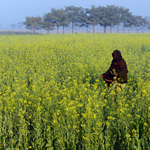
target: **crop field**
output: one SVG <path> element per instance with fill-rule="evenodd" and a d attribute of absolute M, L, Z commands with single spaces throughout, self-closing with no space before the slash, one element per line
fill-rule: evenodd
<path fill-rule="evenodd" d="M 1 35 L 0 38 L 0 149 L 24 150 L 28 149 L 37 150 L 150 150 L 150 34 L 66 34 L 64 35 Z M 128 75 L 128 82 L 124 90 L 111 91 L 106 86 L 103 80 L 98 77 L 103 73 L 106 72 L 110 65 L 112 58 L 111 54 L 116 49 L 120 50 L 129 70 Z"/>

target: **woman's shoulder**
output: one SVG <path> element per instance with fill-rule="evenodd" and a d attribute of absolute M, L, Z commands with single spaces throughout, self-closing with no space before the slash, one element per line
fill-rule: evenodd
<path fill-rule="evenodd" d="M 121 58 L 120 63 L 125 63 L 126 65 L 126 62 L 123 58 L 122 60 Z"/>

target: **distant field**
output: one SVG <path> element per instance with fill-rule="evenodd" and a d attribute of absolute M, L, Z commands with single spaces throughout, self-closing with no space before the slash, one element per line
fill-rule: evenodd
<path fill-rule="evenodd" d="M 0 35 L 0 149 L 50 149 L 59 150 L 63 149 L 72 150 L 79 149 L 94 150 L 113 150 L 128 149 L 133 150 L 137 149 L 150 150 L 150 34 L 72 34 L 58 35 L 54 34 L 52 35 Z M 107 70 L 110 65 L 112 58 L 111 54 L 115 49 L 119 49 L 122 53 L 124 59 L 126 60 L 129 72 L 127 85 L 123 92 L 109 92 L 102 79 L 98 77 Z"/>
<path fill-rule="evenodd" d="M 27 34 L 32 34 L 32 31 L 31 30 L 23 29 L 0 29 L 0 35 L 8 35 L 17 34 L 17 35 L 24 34 L 22 35 Z M 87 29 L 85 27 L 83 28 L 75 27 L 74 30 L 74 34 L 79 33 L 87 33 Z M 135 33 L 136 35 L 137 31 L 136 28 L 129 29 L 129 31 L 126 27 L 124 30 L 125 35 L 126 34 L 131 33 Z M 99 26 L 95 28 L 95 33 L 104 33 L 104 28 Z M 35 34 L 47 34 L 48 32 L 46 30 L 42 29 L 38 30 L 35 30 Z M 150 29 L 149 31 L 146 27 L 144 28 L 139 28 L 138 34 L 139 33 L 149 33 L 150 31 Z M 70 28 L 65 28 L 64 33 L 67 34 L 72 33 L 72 29 Z M 57 34 L 57 29 L 53 30 L 52 31 L 51 29 L 50 34 Z M 93 35 L 93 29 L 91 26 L 88 30 L 88 33 L 92 33 Z M 117 33 L 117 27 L 115 27 L 112 29 L 112 33 Z M 63 34 L 63 30 L 60 26 L 59 30 L 59 34 Z M 119 29 L 119 33 L 123 34 L 123 29 L 121 26 Z M 110 34 L 110 28 L 108 27 L 106 31 L 106 33 Z"/>
<path fill-rule="evenodd" d="M 0 35 L 20 35 L 29 34 L 33 34 L 31 32 L 27 32 L 17 31 L 0 31 Z M 36 33 L 34 34 L 38 34 L 40 33 Z"/>

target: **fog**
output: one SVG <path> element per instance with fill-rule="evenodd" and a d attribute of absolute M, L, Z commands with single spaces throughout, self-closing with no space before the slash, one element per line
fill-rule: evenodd
<path fill-rule="evenodd" d="M 50 12 L 51 8 L 64 8 L 64 6 L 68 6 L 72 5 L 76 6 L 80 6 L 84 8 L 91 8 L 91 5 L 100 6 L 112 5 L 121 6 L 128 8 L 133 15 L 141 15 L 142 17 L 149 16 L 150 16 L 150 10 L 149 8 L 150 4 L 150 0 L 102 0 L 94 0 L 90 1 L 84 0 L 72 0 L 74 1 L 66 0 L 20 0 L 0 0 L 0 29 L 7 29 L 11 28 L 12 23 L 17 25 L 18 22 L 22 22 L 25 21 L 25 17 L 27 16 L 31 17 L 32 16 L 39 16 L 43 17 L 44 14 Z"/>

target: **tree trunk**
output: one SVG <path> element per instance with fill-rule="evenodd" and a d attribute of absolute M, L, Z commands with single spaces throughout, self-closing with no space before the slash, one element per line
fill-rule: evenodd
<path fill-rule="evenodd" d="M 104 33 L 106 33 L 106 26 L 104 26 Z"/>
<path fill-rule="evenodd" d="M 34 25 L 32 23 L 32 36 L 34 33 Z"/>
<path fill-rule="evenodd" d="M 124 33 L 124 23 L 123 25 L 123 35 Z"/>
<path fill-rule="evenodd" d="M 95 33 L 95 25 L 93 25 L 93 33 Z"/>
<path fill-rule="evenodd" d="M 64 24 L 63 26 L 63 35 L 64 33 Z"/>
<path fill-rule="evenodd" d="M 138 33 L 138 26 L 137 28 L 137 35 Z"/>
<path fill-rule="evenodd" d="M 57 24 L 57 34 L 59 34 L 59 28 Z"/>
<path fill-rule="evenodd" d="M 74 33 L 74 29 L 73 22 L 72 23 L 72 33 Z"/>
<path fill-rule="evenodd" d="M 88 25 L 87 27 L 87 34 L 88 32 Z"/>
<path fill-rule="evenodd" d="M 48 34 L 50 34 L 50 29 L 48 29 Z"/>
<path fill-rule="evenodd" d="M 110 33 L 112 33 L 112 27 L 110 25 Z"/>
<path fill-rule="evenodd" d="M 128 30 L 128 35 L 129 33 L 129 28 Z"/>
<path fill-rule="evenodd" d="M 117 29 L 117 33 L 119 33 L 119 25 L 118 23 Z"/>

